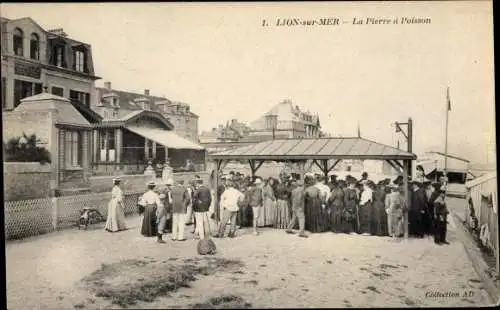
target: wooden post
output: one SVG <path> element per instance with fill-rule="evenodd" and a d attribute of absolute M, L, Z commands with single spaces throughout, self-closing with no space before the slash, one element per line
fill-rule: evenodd
<path fill-rule="evenodd" d="M 220 211 L 218 194 L 219 176 L 219 174 L 221 166 L 221 160 L 215 160 L 216 165 L 215 185 L 214 205 L 215 216 L 215 220 L 218 226 L 220 219 L 219 220 L 220 215 Z"/>
<path fill-rule="evenodd" d="M 57 229 L 57 223 L 58 211 L 57 213 L 58 205 L 58 198 L 53 196 L 51 205 L 52 207 L 52 226 L 54 231 L 58 230 Z"/>
<path fill-rule="evenodd" d="M 122 156 L 121 155 L 123 147 L 123 133 L 121 128 L 116 128 L 115 131 L 115 158 L 117 165 L 117 167 L 116 165 L 118 171 L 122 169 L 120 169 L 121 158 Z"/>
<path fill-rule="evenodd" d="M 411 203 L 409 197 L 408 177 L 409 161 L 410 160 L 404 160 L 403 163 L 403 178 L 404 184 L 403 182 L 404 190 L 404 196 L 407 207 L 407 209 L 404 213 L 404 228 L 405 230 L 404 235 L 405 239 L 408 239 L 408 232 L 409 226 L 408 217 L 408 213 L 410 206 Z"/>
<path fill-rule="evenodd" d="M 251 171 L 251 175 L 252 179 L 252 181 L 255 176 L 256 169 L 255 168 L 255 162 L 254 160 L 250 160 L 248 161 L 250 166 Z"/>
<path fill-rule="evenodd" d="M 326 181 L 327 179 L 329 170 L 328 167 L 328 160 L 322 160 L 322 162 L 323 170 L 322 168 L 324 175 Z"/>

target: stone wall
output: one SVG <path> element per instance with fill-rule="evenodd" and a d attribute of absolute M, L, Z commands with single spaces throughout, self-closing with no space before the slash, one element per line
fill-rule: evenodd
<path fill-rule="evenodd" d="M 5 201 L 13 201 L 51 197 L 51 178 L 52 168 L 51 164 L 41 165 L 38 163 L 28 163 L 6 162 L 4 165 L 4 197 Z"/>

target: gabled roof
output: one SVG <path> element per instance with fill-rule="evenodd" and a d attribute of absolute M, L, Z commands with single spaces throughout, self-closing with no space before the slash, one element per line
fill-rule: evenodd
<path fill-rule="evenodd" d="M 118 94 L 120 105 L 120 109 L 137 110 L 142 110 L 142 108 L 136 105 L 134 101 L 140 98 L 145 98 L 149 99 L 151 110 L 157 112 L 166 113 L 158 107 L 154 102 L 161 101 L 169 105 L 176 104 L 180 104 L 167 99 L 169 98 L 154 96 L 148 96 L 142 93 L 136 93 L 124 91 L 116 90 L 114 89 L 110 90 L 106 88 L 100 87 L 96 87 L 97 91 L 98 89 L 102 95 L 112 93 Z M 104 107 L 112 108 L 112 106 L 108 103 L 103 102 Z M 188 115 L 196 117 L 197 115 L 189 111 Z"/>
<path fill-rule="evenodd" d="M 123 126 L 127 124 L 131 124 L 138 119 L 144 117 L 148 117 L 153 118 L 157 120 L 164 125 L 167 130 L 173 130 L 174 128 L 173 124 L 160 113 L 152 111 L 144 110 L 135 110 L 117 119 L 104 119 L 97 127 L 108 127 Z"/>
<path fill-rule="evenodd" d="M 249 159 L 274 160 L 293 160 L 316 159 L 332 159 L 389 160 L 412 160 L 416 159 L 416 155 L 396 148 L 358 137 L 348 138 L 340 137 L 342 138 L 313 138 L 291 139 L 279 139 L 266 141 L 235 149 L 217 153 L 211 155 L 213 159 L 226 159 L 230 160 Z"/>
<path fill-rule="evenodd" d="M 6 22 L 14 22 L 23 20 L 27 20 L 34 24 L 35 26 L 39 28 L 39 30 L 40 30 L 45 33 L 48 33 L 44 28 L 40 26 L 37 22 L 30 17 L 21 17 L 23 18 L 13 19 L 1 18 L 3 23 L 5 21 L 2 19 L 6 19 Z"/>
<path fill-rule="evenodd" d="M 72 105 L 68 99 L 47 93 L 42 93 L 34 96 L 28 97 L 21 100 L 21 104 L 16 107 L 13 111 L 20 112 L 29 112 L 54 110 L 57 111 L 57 118 L 55 123 L 59 125 L 64 125 L 68 126 L 89 128 L 92 127 L 88 120 L 81 115 L 79 111 Z"/>

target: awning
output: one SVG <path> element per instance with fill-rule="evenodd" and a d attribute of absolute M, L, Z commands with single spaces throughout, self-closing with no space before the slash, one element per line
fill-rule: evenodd
<path fill-rule="evenodd" d="M 151 140 L 164 146 L 168 148 L 179 149 L 188 149 L 203 150 L 203 147 L 178 135 L 172 131 L 157 128 L 153 128 L 133 126 L 126 126 L 125 128 L 143 137 Z"/>

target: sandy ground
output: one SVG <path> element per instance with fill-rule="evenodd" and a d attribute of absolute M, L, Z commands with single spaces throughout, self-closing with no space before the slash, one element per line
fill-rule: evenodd
<path fill-rule="evenodd" d="M 309 239 L 303 239 L 280 230 L 265 229 L 260 236 L 252 236 L 249 231 L 239 231 L 236 239 L 215 239 L 218 249 L 218 257 L 241 260 L 245 265 L 238 273 L 221 273 L 210 276 L 201 276 L 187 288 L 182 288 L 167 297 L 159 298 L 151 303 L 137 305 L 146 308 L 187 307 L 191 304 L 205 301 L 207 297 L 231 293 L 242 297 L 254 307 L 409 307 L 449 306 L 464 307 L 489 305 L 483 286 L 468 259 L 461 242 L 455 238 L 455 223 L 450 218 L 449 237 L 450 245 L 437 246 L 429 239 L 412 239 L 394 242 L 391 238 L 327 233 L 311 235 Z M 102 263 L 115 263 L 125 259 L 141 259 L 147 257 L 164 260 L 174 257 L 181 259 L 196 257 L 196 242 L 190 233 L 186 242 L 173 242 L 169 240 L 163 245 L 155 243 L 155 239 L 140 236 L 139 227 L 140 217 L 127 218 L 130 230 L 112 234 L 99 229 L 85 231 L 69 230 L 6 244 L 7 282 L 7 304 L 9 309 L 71 309 L 77 302 L 72 291 L 81 279 L 100 267 Z M 458 293 L 459 297 L 430 297 L 435 293 Z M 94 306 L 105 308 L 107 304 L 97 301 Z"/>

